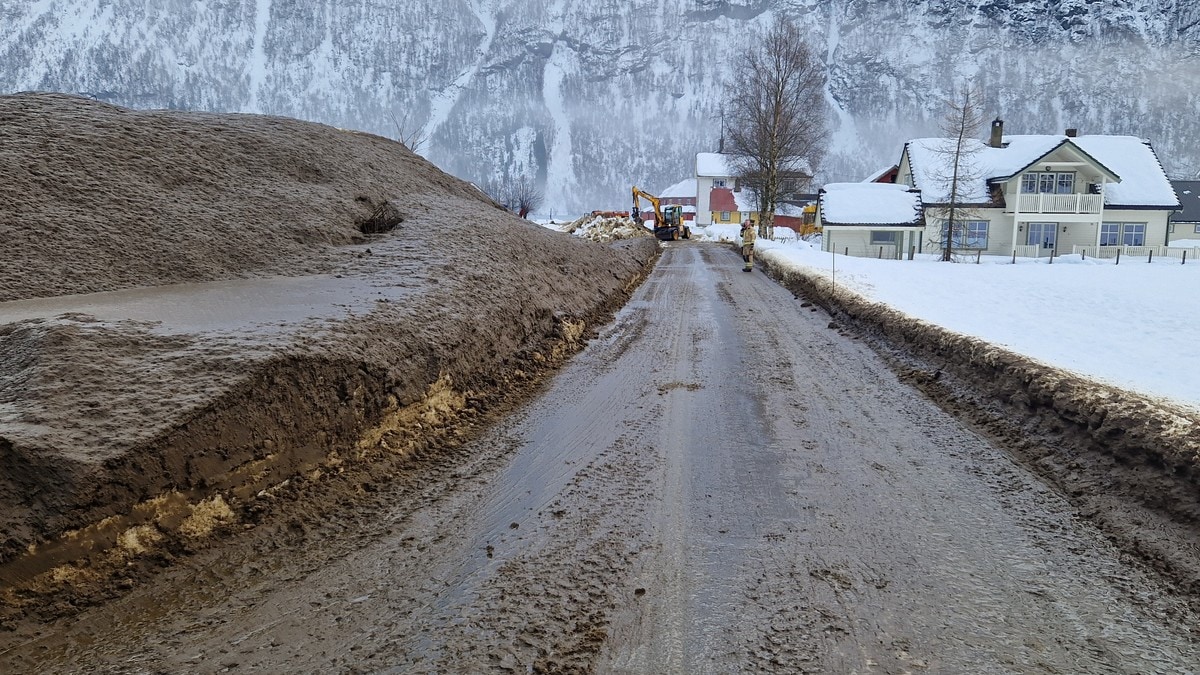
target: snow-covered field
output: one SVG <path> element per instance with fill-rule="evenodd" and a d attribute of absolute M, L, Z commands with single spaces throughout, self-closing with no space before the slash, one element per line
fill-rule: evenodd
<path fill-rule="evenodd" d="M 933 256 L 918 256 L 914 262 L 835 256 L 810 243 L 791 239 L 783 241 L 758 241 L 758 256 L 775 264 L 824 276 L 837 286 L 889 305 L 906 314 L 963 334 L 974 336 L 1042 362 L 1128 390 L 1166 399 L 1200 411 L 1200 260 L 1159 258 L 1148 264 L 1145 258 L 1124 258 L 1118 266 L 1111 260 L 1082 259 L 1074 255 L 1039 260 L 983 257 L 981 264 L 942 263 Z M 706 239 L 734 241 L 737 226 L 711 226 L 704 233 Z"/>

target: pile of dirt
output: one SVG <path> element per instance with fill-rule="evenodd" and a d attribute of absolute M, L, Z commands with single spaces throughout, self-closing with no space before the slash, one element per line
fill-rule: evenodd
<path fill-rule="evenodd" d="M 348 466 L 387 462 L 452 439 L 470 421 L 519 397 L 581 344 L 631 294 L 659 253 L 650 238 L 600 245 L 540 227 L 507 214 L 470 185 L 443 173 L 391 140 L 292 120 L 255 116 L 131 111 L 63 95 L 0 96 L 0 226 L 8 244 L 0 253 L 1 292 L 0 314 L 0 621 L 52 597 L 70 606 L 70 592 L 142 556 L 169 556 L 195 548 L 213 536 L 247 526 L 292 484 L 338 474 Z M 115 292 L 59 298 L 44 297 L 94 290 Z"/>
<path fill-rule="evenodd" d="M 1016 459 L 1060 489 L 1122 549 L 1150 563 L 1193 596 L 1200 587 L 1200 487 L 1200 415 L 1176 405 L 1096 382 L 1027 358 L 978 339 L 948 331 L 842 289 L 834 293 L 826 278 L 771 267 L 767 262 L 768 272 L 796 294 L 823 306 L 839 323 L 865 338 L 890 361 L 900 377 L 1007 449 Z"/>
<path fill-rule="evenodd" d="M 654 236 L 650 230 L 630 217 L 612 217 L 596 215 L 586 215 L 577 219 L 563 228 L 565 232 L 596 242 L 605 243 L 625 239 Z"/>
<path fill-rule="evenodd" d="M 0 301 L 264 274 L 298 274 L 330 271 L 336 261 L 314 254 L 318 246 L 362 242 L 364 231 L 381 231 L 416 215 L 439 210 L 438 200 L 450 196 L 491 202 L 475 188 L 441 172 L 402 145 L 377 137 L 280 117 L 130 110 L 79 97 L 58 94 L 26 93 L 0 97 L 0 237 L 6 244 L 0 255 Z"/>

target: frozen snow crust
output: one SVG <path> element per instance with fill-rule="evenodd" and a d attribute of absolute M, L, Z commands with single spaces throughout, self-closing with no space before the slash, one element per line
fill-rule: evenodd
<path fill-rule="evenodd" d="M 134 112 L 70 96 L 25 94 L 0 99 L 0 290 L 0 367 L 0 619 L 49 602 L 68 607 L 103 586 L 105 569 L 127 577 L 260 519 L 278 501 L 336 474 L 355 475 L 353 486 L 386 479 L 399 461 L 459 443 L 477 423 L 533 390 L 532 384 L 580 346 L 595 323 L 606 321 L 644 277 L 660 250 L 652 237 L 599 245 L 507 215 L 472 186 L 445 174 L 391 140 L 314 124 L 263 116 Z M 344 488 L 327 499 L 348 499 Z"/>
<path fill-rule="evenodd" d="M 1200 562 L 1194 553 L 1200 541 L 1200 439 L 1193 433 L 1200 420 L 1195 411 L 1100 383 L 1039 363 L 973 337 L 965 336 L 908 316 L 843 288 L 832 292 L 828 278 L 774 265 L 766 258 L 764 268 L 798 297 L 824 307 L 836 321 L 829 327 L 841 330 L 843 325 L 869 341 L 890 360 L 899 376 L 985 434 L 999 441 L 1029 468 L 1054 483 L 1120 547 L 1138 554 L 1194 594 L 1200 586 Z"/>

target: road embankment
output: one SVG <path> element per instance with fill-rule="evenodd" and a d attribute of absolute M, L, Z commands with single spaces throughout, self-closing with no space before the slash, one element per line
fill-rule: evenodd
<path fill-rule="evenodd" d="M 20 380 L 31 399 L 21 423 L 6 425 L 0 444 L 5 473 L 0 482 L 0 514 L 6 535 L 0 550 L 0 597 L 9 615 L 53 603 L 67 605 L 121 588 L 122 578 L 152 569 L 254 523 L 284 503 L 297 514 L 321 512 L 323 504 L 296 504 L 310 498 L 332 502 L 349 498 L 364 484 L 386 479 L 399 462 L 430 449 L 458 445 L 481 419 L 522 399 L 625 302 L 658 257 L 658 244 L 649 238 L 603 246 L 528 227 L 524 232 L 543 247 L 518 246 L 509 259 L 493 267 L 495 285 L 484 289 L 468 275 L 417 285 L 420 291 L 376 306 L 371 312 L 275 332 L 267 342 L 232 340 L 237 332 L 211 331 L 164 336 L 147 325 L 68 315 L 5 324 L 6 345 L 33 356 L 25 361 L 6 359 L 9 380 Z M 373 243 L 371 261 L 393 271 L 388 259 L 409 257 L 402 235 Z M 374 296 L 381 284 L 397 281 L 393 272 L 360 272 L 359 295 Z M 106 400 L 95 421 L 75 415 L 81 400 Z M 527 269 L 547 258 L 561 262 L 550 272 Z M 304 486 L 321 482 L 339 483 L 318 495 Z M 54 370 L 38 367 L 47 357 L 64 364 Z M 445 251 L 431 255 L 431 261 L 448 259 Z"/>

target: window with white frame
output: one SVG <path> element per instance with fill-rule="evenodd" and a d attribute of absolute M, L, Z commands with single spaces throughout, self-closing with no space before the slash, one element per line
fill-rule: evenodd
<path fill-rule="evenodd" d="M 1145 237 L 1146 223 L 1124 223 L 1122 226 L 1122 243 L 1127 246 L 1145 246 Z"/>
<path fill-rule="evenodd" d="M 870 232 L 870 245 L 893 245 L 897 244 L 899 232 L 895 231 L 886 231 L 874 230 Z"/>
<path fill-rule="evenodd" d="M 1099 245 L 1103 246 L 1114 246 L 1120 244 L 1120 223 L 1106 222 L 1101 224 L 1100 239 Z"/>
<path fill-rule="evenodd" d="M 727 223 L 730 219 L 730 213 L 732 212 L 726 211 L 722 211 L 720 214 L 720 220 Z"/>
<path fill-rule="evenodd" d="M 1022 175 L 1020 187 L 1020 192 L 1025 194 L 1042 193 L 1048 193 L 1069 194 L 1074 192 L 1075 187 L 1075 172 L 1028 172 Z"/>
<path fill-rule="evenodd" d="M 1198 224 L 1194 226 L 1194 233 L 1199 234 L 1200 234 L 1200 224 Z"/>
<path fill-rule="evenodd" d="M 955 221 L 950 237 L 952 248 L 961 249 L 986 249 L 988 245 L 988 231 L 989 221 L 972 220 L 970 221 Z M 942 242 L 946 240 L 949 227 L 949 221 L 943 221 L 942 228 Z"/>
<path fill-rule="evenodd" d="M 1070 194 L 1074 192 L 1074 186 L 1075 174 L 1072 172 L 1062 172 L 1058 174 L 1057 181 L 1057 186 L 1056 193 L 1061 194 Z"/>
<path fill-rule="evenodd" d="M 713 181 L 713 188 L 723 188 L 727 187 L 727 183 L 726 179 L 722 178 L 715 178 Z"/>

